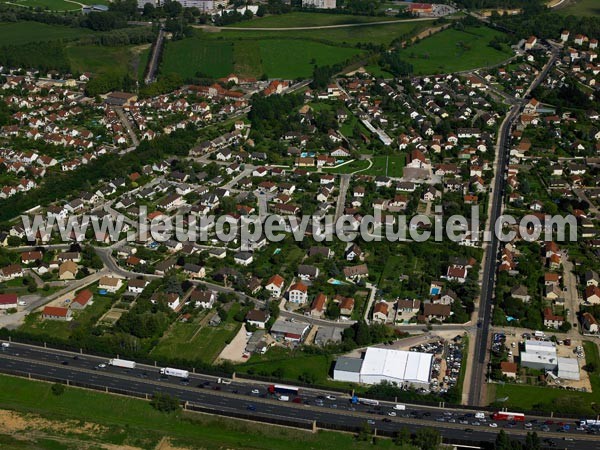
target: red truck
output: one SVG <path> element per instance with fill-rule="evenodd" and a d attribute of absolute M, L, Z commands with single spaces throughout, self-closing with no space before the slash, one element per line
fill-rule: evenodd
<path fill-rule="evenodd" d="M 523 413 L 505 412 L 497 412 L 492 415 L 493 420 L 503 420 L 520 422 L 524 422 L 525 420 L 525 416 Z"/>

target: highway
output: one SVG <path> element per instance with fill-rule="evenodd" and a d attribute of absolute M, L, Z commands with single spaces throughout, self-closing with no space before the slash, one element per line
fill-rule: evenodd
<path fill-rule="evenodd" d="M 494 231 L 495 224 L 501 213 L 505 183 L 504 175 L 509 153 L 510 135 L 513 123 L 519 115 L 521 109 L 529 100 L 529 95 L 545 78 L 558 57 L 558 49 L 552 46 L 552 55 L 542 71 L 538 75 L 527 89 L 526 94 L 522 100 L 512 106 L 500 128 L 497 151 L 499 152 L 493 188 L 492 204 L 490 218 L 490 229 L 486 231 L 490 237 L 486 251 L 478 315 L 478 326 L 476 335 L 468 404 L 474 406 L 487 404 L 486 396 L 482 395 L 487 369 L 488 344 L 492 313 L 492 305 L 497 258 L 499 247 L 499 242 Z"/>
<path fill-rule="evenodd" d="M 381 406 L 351 405 L 350 396 L 338 393 L 300 388 L 298 404 L 292 401 L 281 401 L 267 392 L 267 384 L 251 380 L 236 379 L 230 384 L 219 384 L 215 376 L 200 374 L 191 374 L 188 381 L 161 376 L 158 368 L 139 364 L 133 369 L 116 368 L 111 366 L 98 367 L 108 361 L 104 358 L 21 344 L 14 343 L 0 352 L 0 371 L 15 375 L 48 378 L 110 392 L 142 397 L 161 392 L 176 396 L 189 406 L 199 406 L 207 412 L 221 415 L 248 414 L 255 420 L 268 421 L 286 420 L 295 422 L 299 427 L 311 427 L 313 422 L 320 428 L 360 427 L 367 421 L 371 421 L 371 427 L 380 431 L 392 433 L 406 426 L 412 430 L 425 426 L 437 428 L 447 440 L 482 442 L 494 441 L 498 429 L 489 426 L 489 422 L 479 421 L 472 416 L 474 411 L 407 405 L 406 411 L 397 411 L 397 417 L 388 416 L 394 403 L 381 402 Z M 560 425 L 552 425 L 549 432 L 538 432 L 543 439 L 550 439 L 565 449 L 600 449 L 600 436 L 586 434 L 581 431 L 570 431 L 565 441 L 566 434 L 558 432 Z M 524 439 L 526 432 L 522 424 L 510 428 L 511 437 Z M 534 427 L 540 427 L 545 419 L 542 418 Z M 563 422 L 573 424 L 572 419 Z"/>

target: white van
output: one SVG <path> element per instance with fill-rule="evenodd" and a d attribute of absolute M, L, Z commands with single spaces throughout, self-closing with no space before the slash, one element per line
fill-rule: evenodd
<path fill-rule="evenodd" d="M 10 347 L 10 343 L 6 342 L 3 342 L 2 344 L 2 348 L 8 348 Z"/>
<path fill-rule="evenodd" d="M 394 410 L 398 410 L 402 411 L 406 410 L 406 405 L 400 404 L 396 404 L 393 408 Z"/>
<path fill-rule="evenodd" d="M 476 412 L 475 414 L 475 418 L 478 419 L 484 419 L 485 417 L 485 416 L 484 412 Z"/>
<path fill-rule="evenodd" d="M 280 401 L 289 401 L 289 396 L 285 395 L 281 395 L 278 399 Z"/>

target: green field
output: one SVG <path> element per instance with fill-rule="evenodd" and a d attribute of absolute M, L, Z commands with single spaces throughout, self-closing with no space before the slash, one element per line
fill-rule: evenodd
<path fill-rule="evenodd" d="M 159 342 L 157 346 L 152 350 L 151 355 L 158 358 L 172 358 L 174 354 L 178 357 L 193 361 L 202 361 L 208 363 L 213 363 L 228 341 L 232 339 L 238 331 L 241 325 L 240 323 L 233 321 L 232 317 L 239 309 L 239 304 L 235 303 L 230 310 L 228 320 L 215 327 L 208 325 L 200 325 L 198 320 L 191 323 L 174 323 Z"/>
<path fill-rule="evenodd" d="M 402 57 L 413 65 L 415 74 L 447 73 L 477 68 L 496 64 L 510 57 L 512 53 L 507 49 L 499 51 L 489 46 L 489 42 L 496 36 L 500 37 L 501 33 L 486 27 L 470 27 L 463 31 L 452 29 L 447 29 L 423 40 L 416 44 L 401 50 Z"/>
<path fill-rule="evenodd" d="M 211 77 L 223 77 L 233 72 L 245 76 L 258 77 L 265 73 L 271 78 L 286 78 L 291 79 L 311 76 L 314 64 L 323 65 L 341 62 L 361 52 L 357 49 L 344 47 L 336 47 L 317 42 L 289 39 L 222 39 L 207 39 L 205 35 L 199 33 L 196 37 L 169 43 L 165 49 L 161 70 L 162 74 L 179 73 L 184 79 L 194 77 L 198 74 Z"/>
<path fill-rule="evenodd" d="M 28 333 L 46 335 L 68 340 L 72 333 L 80 327 L 91 327 L 95 325 L 97 321 L 110 307 L 112 299 L 95 295 L 94 297 L 93 304 L 80 311 L 74 311 L 73 320 L 68 322 L 55 320 L 43 320 L 40 313 L 29 314 L 26 318 L 24 323 L 19 329 Z"/>
<path fill-rule="evenodd" d="M 283 78 L 292 79 L 300 77 L 309 77 L 312 73 L 315 64 L 319 66 L 333 64 L 345 61 L 362 52 L 354 48 L 336 47 L 315 42 L 309 42 L 297 40 L 260 40 L 260 51 L 263 70 L 270 78 Z"/>
<path fill-rule="evenodd" d="M 433 21 L 418 21 L 380 25 L 313 30 L 291 30 L 287 31 L 277 30 L 237 30 L 224 28 L 218 33 L 205 33 L 206 38 L 211 39 L 239 38 L 244 39 L 275 39 L 280 38 L 310 40 L 336 46 L 354 46 L 359 43 L 371 43 L 379 45 L 389 45 L 395 38 L 405 39 L 431 26 Z"/>
<path fill-rule="evenodd" d="M 80 28 L 73 28 L 57 25 L 51 25 L 35 22 L 20 22 L 16 23 L 0 23 L 0 45 L 9 45 L 7 44 L 18 45 L 33 42 L 38 42 L 55 40 L 60 39 L 74 39 L 91 33 L 91 30 Z"/>
<path fill-rule="evenodd" d="M 62 0 L 12 0 L 9 2 L 5 2 L 7 3 L 19 5 L 23 7 L 30 8 L 40 8 L 45 10 L 54 11 L 80 11 L 82 7 L 78 3 Z"/>
<path fill-rule="evenodd" d="M 596 0 L 577 0 L 574 4 L 570 5 L 566 8 L 556 9 L 557 12 L 564 15 L 587 16 L 596 16 L 600 15 L 600 3 Z"/>
<path fill-rule="evenodd" d="M 241 22 L 230 26 L 232 27 L 255 28 L 299 27 L 327 26 L 334 25 L 379 22 L 394 20 L 398 20 L 397 18 L 391 17 L 361 16 L 337 14 L 314 13 L 306 12 L 293 12 L 286 14 L 269 16 L 249 21 Z"/>
<path fill-rule="evenodd" d="M 123 73 L 126 71 L 133 72 L 133 66 L 134 60 L 138 58 L 138 54 L 134 52 L 132 46 L 124 46 L 114 47 L 90 45 L 74 45 L 66 48 L 68 58 L 74 71 L 79 72 L 90 72 L 95 73 L 118 72 Z"/>
<path fill-rule="evenodd" d="M 504 407 L 525 410 L 537 410 L 576 413 L 583 415 L 596 415 L 594 406 L 600 401 L 600 358 L 598 354 L 598 349 L 595 343 L 590 341 L 584 341 L 583 345 L 586 356 L 586 363 L 592 363 L 595 367 L 595 371 L 589 375 L 593 393 L 566 391 L 558 388 L 511 384 L 493 384 L 488 386 L 488 399 L 491 404 L 498 399 L 507 400 L 497 404 Z"/>
<path fill-rule="evenodd" d="M 391 156 L 375 156 L 373 159 L 373 165 L 367 170 L 363 174 L 377 176 L 402 177 L 403 172 L 403 168 L 405 164 L 405 159 L 404 155 L 395 155 Z"/>
<path fill-rule="evenodd" d="M 271 376 L 275 371 L 279 371 L 280 377 L 291 380 L 297 380 L 302 376 L 308 374 L 313 377 L 313 381 L 321 385 L 327 384 L 327 378 L 332 361 L 332 357 L 325 355 L 317 355 L 305 354 L 299 350 L 291 351 L 278 347 L 273 347 L 267 351 L 266 355 L 252 355 L 248 362 L 237 366 L 235 371 L 265 376 Z"/>
<path fill-rule="evenodd" d="M 49 449 L 108 448 L 90 445 L 94 443 L 112 444 L 116 448 L 132 446 L 150 450 L 155 449 L 164 436 L 168 436 L 176 447 L 216 449 L 226 448 L 231 449 L 300 450 L 323 448 L 365 449 L 373 447 L 371 443 L 357 441 L 351 434 L 320 431 L 316 434 L 296 430 L 184 412 L 172 414 L 166 414 L 155 411 L 146 401 L 68 387 L 63 395 L 57 396 L 51 394 L 51 384 L 0 375 L 0 408 L 14 410 L 20 413 L 36 414 L 23 416 L 28 423 L 28 433 L 20 436 L 21 442 L 46 437 L 49 442 L 52 437 L 78 439 L 81 445 L 68 446 L 64 443 L 52 447 L 49 443 L 42 446 L 12 447 L 8 444 L 6 448 Z M 378 448 L 398 448 L 389 440 L 378 440 Z M 36 429 L 36 420 L 40 417 L 51 420 L 53 425 L 38 425 L 42 429 Z M 0 447 L 5 448 L 3 444 L 8 438 L 0 438 Z"/>
<path fill-rule="evenodd" d="M 233 70 L 233 43 L 228 41 L 202 39 L 200 35 L 190 38 L 167 43 L 164 49 L 163 59 L 160 68 L 161 73 L 165 74 L 172 73 L 177 73 L 184 78 L 190 78 L 200 74 L 211 77 L 222 77 L 230 74 Z"/>

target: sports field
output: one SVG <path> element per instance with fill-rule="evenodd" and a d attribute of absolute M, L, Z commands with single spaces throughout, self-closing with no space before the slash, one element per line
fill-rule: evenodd
<path fill-rule="evenodd" d="M 490 41 L 496 36 L 500 37 L 501 33 L 486 27 L 470 27 L 465 30 L 447 29 L 423 40 L 416 44 L 401 50 L 402 57 L 413 65 L 415 74 L 447 73 L 472 69 L 496 64 L 510 57 L 513 53 L 506 47 L 502 52 L 489 46 Z"/>
<path fill-rule="evenodd" d="M 302 12 L 293 12 L 288 14 L 274 15 L 234 24 L 230 27 L 259 28 L 296 27 L 326 26 L 333 25 L 350 24 L 376 22 L 395 20 L 399 19 L 394 17 L 365 16 L 361 16 L 341 14 L 333 14 Z"/>
<path fill-rule="evenodd" d="M 34 42 L 39 42 L 50 41 L 60 39 L 74 39 L 91 33 L 91 30 L 80 28 L 74 28 L 57 25 L 51 25 L 35 22 L 19 22 L 15 23 L 0 23 L 0 45 L 19 45 Z"/>

